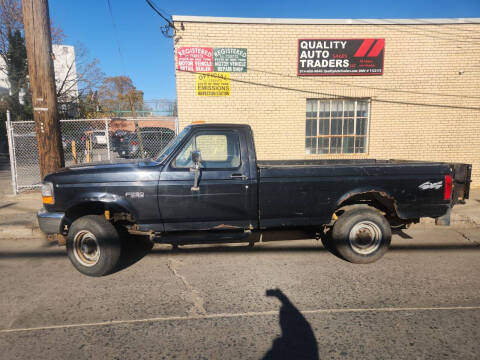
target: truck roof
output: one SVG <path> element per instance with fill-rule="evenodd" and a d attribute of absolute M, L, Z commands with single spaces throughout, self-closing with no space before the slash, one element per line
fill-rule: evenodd
<path fill-rule="evenodd" d="M 201 124 L 196 123 L 198 124 L 193 124 L 189 125 L 190 127 L 201 128 L 203 127 L 208 128 L 214 127 L 231 128 L 246 128 L 250 129 L 251 128 L 250 125 L 245 124 L 241 124 L 221 123 L 199 123 Z"/>

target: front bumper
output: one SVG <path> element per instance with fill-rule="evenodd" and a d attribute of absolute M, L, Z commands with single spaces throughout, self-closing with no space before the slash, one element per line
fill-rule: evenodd
<path fill-rule="evenodd" d="M 62 224 L 65 217 L 64 213 L 49 212 L 43 208 L 37 212 L 37 218 L 39 225 L 40 229 L 46 234 L 62 234 Z"/>

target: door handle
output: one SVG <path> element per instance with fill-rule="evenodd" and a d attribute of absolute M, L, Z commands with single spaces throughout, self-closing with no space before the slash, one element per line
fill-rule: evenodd
<path fill-rule="evenodd" d="M 248 177 L 242 174 L 236 173 L 235 173 L 231 175 L 231 179 L 238 179 L 247 180 L 248 178 Z"/>

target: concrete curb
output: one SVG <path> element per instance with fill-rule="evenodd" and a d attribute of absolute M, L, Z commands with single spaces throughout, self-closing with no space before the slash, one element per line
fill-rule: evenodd
<path fill-rule="evenodd" d="M 466 216 L 452 213 L 451 216 L 451 227 L 470 227 L 474 228 L 476 227 L 480 227 L 480 219 L 478 219 L 474 216 Z M 420 222 L 420 224 L 430 224 L 435 225 L 435 219 L 431 218 L 422 218 Z"/>
<path fill-rule="evenodd" d="M 32 224 L 32 226 L 14 225 L 2 225 L 0 228 L 0 240 L 5 239 L 17 239 L 34 238 L 43 237 L 43 234 L 37 224 Z"/>

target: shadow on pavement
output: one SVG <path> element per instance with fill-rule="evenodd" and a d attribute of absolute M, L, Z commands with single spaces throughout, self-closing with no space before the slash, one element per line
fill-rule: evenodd
<path fill-rule="evenodd" d="M 316 245 L 308 246 L 271 246 L 265 247 L 258 246 L 252 249 L 247 246 L 226 246 L 190 247 L 186 248 L 182 247 L 178 248 L 175 253 L 180 254 L 191 255 L 205 253 L 273 253 L 303 252 L 307 253 L 316 252 L 327 252 L 324 248 Z M 172 251 L 170 247 L 152 249 L 152 243 L 145 239 L 141 239 L 138 243 L 130 240 L 127 244 L 126 250 L 122 253 L 121 270 L 137 262 L 149 253 L 154 256 L 171 255 Z M 409 244 L 407 245 L 392 245 L 388 250 L 394 252 L 436 251 L 480 251 L 480 245 L 472 244 L 459 244 L 433 245 Z M 37 250 L 13 251 L 0 251 L 0 259 L 17 258 L 56 257 L 66 257 L 66 253 L 64 247 L 46 249 L 43 247 Z M 147 241 L 146 243 L 142 243 L 142 241 Z"/>
<path fill-rule="evenodd" d="M 319 359 L 318 346 L 314 333 L 309 323 L 297 308 L 291 302 L 285 294 L 279 289 L 270 289 L 266 291 L 266 296 L 270 296 L 278 298 L 282 304 L 279 313 L 279 321 L 282 333 L 280 337 L 277 338 L 273 341 L 271 349 L 267 352 L 263 358 L 264 360 L 277 359 Z"/>
<path fill-rule="evenodd" d="M 114 270 L 111 274 L 118 272 L 134 264 L 142 259 L 151 251 L 153 247 L 153 243 L 144 237 L 138 236 L 122 237 L 123 245 L 119 262 Z"/>
<path fill-rule="evenodd" d="M 328 252 L 323 246 L 315 245 L 308 246 L 304 245 L 294 245 L 282 246 L 279 241 L 279 245 L 257 246 L 253 248 L 249 248 L 248 246 L 227 246 L 229 245 L 217 246 L 179 247 L 175 253 L 182 254 L 218 253 L 267 253 L 310 252 Z M 391 245 L 388 251 L 398 252 L 407 251 L 465 251 L 480 250 L 480 246 L 475 244 L 437 244 L 433 245 L 411 244 L 405 245 Z M 170 248 L 158 248 L 152 250 L 151 255 L 160 255 L 169 254 L 172 252 Z"/>
<path fill-rule="evenodd" d="M 0 209 L 6 208 L 12 206 L 16 204 L 16 202 L 11 202 L 9 203 L 5 203 L 7 204 L 0 205 Z"/>
<path fill-rule="evenodd" d="M 397 235 L 404 239 L 413 239 L 413 238 L 402 230 L 400 229 L 392 229 L 392 235 Z"/>

